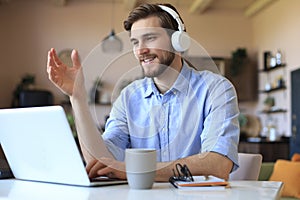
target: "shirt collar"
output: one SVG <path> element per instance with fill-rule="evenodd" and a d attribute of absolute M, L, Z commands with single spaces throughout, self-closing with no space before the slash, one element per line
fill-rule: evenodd
<path fill-rule="evenodd" d="M 173 91 L 173 93 L 181 92 L 184 95 L 186 95 L 188 90 L 190 77 L 191 75 L 191 70 L 188 66 L 188 65 L 184 60 L 183 62 L 183 66 L 179 75 L 175 82 L 169 91 Z M 144 97 L 146 98 L 153 94 L 159 95 L 160 94 L 155 85 L 152 78 L 146 78 L 146 89 Z"/>
<path fill-rule="evenodd" d="M 181 92 L 184 95 L 186 95 L 189 87 L 189 82 L 191 74 L 191 70 L 188 66 L 188 65 L 184 60 L 183 62 L 183 66 L 179 75 L 177 79 L 173 85 L 171 89 L 171 91 Z"/>
<path fill-rule="evenodd" d="M 156 93 L 159 94 L 159 93 L 156 87 L 155 86 L 152 78 L 146 78 L 146 89 L 144 97 L 146 98 L 152 95 L 153 93 L 156 94 Z"/>

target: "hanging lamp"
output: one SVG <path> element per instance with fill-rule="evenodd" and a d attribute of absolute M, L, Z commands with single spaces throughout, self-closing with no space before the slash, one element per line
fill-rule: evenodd
<path fill-rule="evenodd" d="M 113 27 L 114 15 L 114 2 L 113 0 L 112 11 L 112 16 L 111 21 L 112 29 L 109 35 L 104 38 L 102 42 L 102 49 L 104 53 L 117 53 L 122 51 L 123 45 L 122 40 L 117 36 L 116 35 Z"/>

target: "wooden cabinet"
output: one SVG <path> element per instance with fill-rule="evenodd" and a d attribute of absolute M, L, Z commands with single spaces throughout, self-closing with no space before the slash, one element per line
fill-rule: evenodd
<path fill-rule="evenodd" d="M 245 63 L 241 68 L 238 74 L 234 75 L 231 72 L 230 68 L 231 64 L 230 65 L 230 60 L 229 58 L 226 62 L 225 67 L 226 67 L 225 72 L 225 77 L 227 77 L 232 83 L 235 87 L 237 94 L 239 103 L 240 102 L 254 101 L 257 100 L 258 81 L 257 70 L 257 66 L 254 62 L 249 59 L 247 59 Z"/>
<path fill-rule="evenodd" d="M 220 74 L 224 75 L 234 86 L 237 92 L 239 102 L 253 101 L 257 101 L 258 80 L 257 71 L 257 66 L 253 60 L 247 58 L 243 65 L 244 66 L 240 66 L 239 72 L 233 75 L 231 68 L 231 59 L 227 58 L 217 57 L 198 57 L 188 56 L 184 58 L 189 61 L 193 66 L 195 68 L 199 70 L 209 70 L 214 72 L 215 71 L 207 66 L 211 66 L 211 61 L 213 61 L 217 67 Z"/>
<path fill-rule="evenodd" d="M 272 142 L 266 141 L 253 142 L 245 141 L 240 141 L 238 148 L 238 151 L 242 153 L 258 153 L 262 155 L 263 157 L 263 162 L 274 162 L 278 159 L 289 159 L 289 144 L 288 140 L 283 140 L 281 141 L 276 141 Z"/>

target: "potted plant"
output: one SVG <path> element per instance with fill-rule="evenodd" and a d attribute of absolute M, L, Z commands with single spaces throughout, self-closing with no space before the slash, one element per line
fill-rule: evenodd
<path fill-rule="evenodd" d="M 237 50 L 232 52 L 231 62 L 230 71 L 231 75 L 233 76 L 237 76 L 241 71 L 243 67 L 248 56 L 247 55 L 247 50 L 244 48 L 238 48 Z"/>
<path fill-rule="evenodd" d="M 275 98 L 270 96 L 269 96 L 264 100 L 265 110 L 268 111 L 275 105 Z"/>

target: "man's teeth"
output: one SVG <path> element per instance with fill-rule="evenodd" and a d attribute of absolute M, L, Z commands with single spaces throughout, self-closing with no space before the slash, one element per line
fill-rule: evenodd
<path fill-rule="evenodd" d="M 148 59 L 143 59 L 145 60 L 143 61 L 147 63 L 152 61 L 153 60 L 155 59 L 153 58 L 146 58 Z"/>

